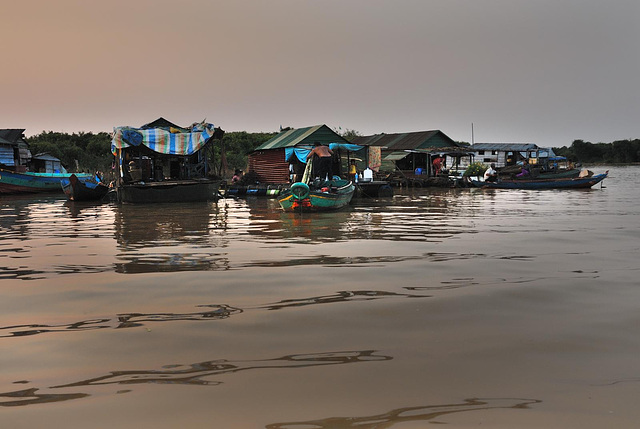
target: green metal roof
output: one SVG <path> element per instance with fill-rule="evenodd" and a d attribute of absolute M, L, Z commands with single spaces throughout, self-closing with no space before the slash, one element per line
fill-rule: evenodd
<path fill-rule="evenodd" d="M 388 155 L 384 157 L 384 160 L 393 161 L 399 160 L 404 158 L 411 153 L 409 152 L 401 151 L 403 152 L 393 152 Z"/>
<path fill-rule="evenodd" d="M 287 130 L 282 132 L 255 149 L 255 151 L 273 149 L 293 147 L 303 144 L 311 146 L 316 141 L 326 145 L 333 143 L 350 143 L 325 125 L 315 125 L 317 126 Z"/>
<path fill-rule="evenodd" d="M 388 151 L 413 150 L 420 149 L 437 148 L 460 147 L 460 145 L 454 141 L 440 130 L 430 130 L 432 131 L 409 132 L 405 133 L 383 134 L 368 136 L 362 136 L 355 138 L 352 143 L 360 145 L 371 146 L 380 146 Z"/>

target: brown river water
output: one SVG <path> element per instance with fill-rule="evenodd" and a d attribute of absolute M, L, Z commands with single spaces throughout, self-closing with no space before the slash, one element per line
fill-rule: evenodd
<path fill-rule="evenodd" d="M 640 167 L 610 167 L 610 177 L 590 190 L 549 191 L 425 189 L 398 190 L 392 199 L 356 199 L 347 209 L 334 213 L 296 215 L 282 212 L 273 198 L 230 199 L 198 204 L 134 205 L 68 203 L 62 196 L 0 197 L 0 428 L 268 428 L 272 429 L 359 428 L 422 428 L 441 423 L 451 428 L 636 428 L 640 419 L 640 216 Z"/>

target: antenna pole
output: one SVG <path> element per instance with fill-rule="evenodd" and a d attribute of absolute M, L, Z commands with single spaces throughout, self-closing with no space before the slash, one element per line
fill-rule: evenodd
<path fill-rule="evenodd" d="M 471 131 L 472 137 L 471 135 L 472 139 L 471 139 L 472 141 L 472 146 L 474 143 L 474 125 L 472 121 L 471 126 Z"/>

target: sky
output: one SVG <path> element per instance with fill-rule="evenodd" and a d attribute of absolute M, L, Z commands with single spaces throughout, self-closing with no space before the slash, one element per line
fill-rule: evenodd
<path fill-rule="evenodd" d="M 284 127 L 300 128 L 324 123 L 336 131 L 354 130 L 362 135 L 440 130 L 458 142 L 526 142 L 545 147 L 569 146 L 576 138 L 594 143 L 640 138 L 640 2 L 636 0 L 113 0 L 0 0 L 0 45 L 3 56 L 1 79 L 0 128 L 25 128 L 27 137 L 49 130 L 69 133 L 111 131 L 116 126 L 140 126 L 161 116 L 182 126 L 205 119 L 226 131 L 272 132 Z"/>

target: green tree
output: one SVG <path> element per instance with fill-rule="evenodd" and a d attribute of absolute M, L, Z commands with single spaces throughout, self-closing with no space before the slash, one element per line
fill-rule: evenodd
<path fill-rule="evenodd" d="M 209 160 L 216 174 L 221 175 L 225 174 L 221 169 L 222 152 L 224 149 L 228 171 L 225 173 L 228 173 L 236 169 L 246 170 L 248 159 L 248 154 L 265 142 L 273 137 L 278 133 L 249 133 L 244 130 L 239 132 L 227 132 L 221 141 L 214 141 L 214 143 L 209 151 Z"/>
<path fill-rule="evenodd" d="M 70 171 L 76 171 L 76 170 L 92 172 L 98 170 L 105 171 L 110 167 L 111 163 L 110 144 L 111 138 L 108 133 L 102 132 L 95 134 L 90 132 L 85 134 L 85 132 L 70 134 L 48 131 L 44 132 L 26 139 L 32 154 L 47 153 L 60 159 L 63 165 Z"/>

